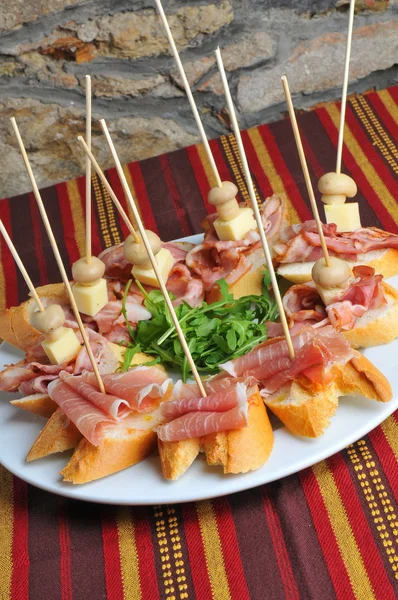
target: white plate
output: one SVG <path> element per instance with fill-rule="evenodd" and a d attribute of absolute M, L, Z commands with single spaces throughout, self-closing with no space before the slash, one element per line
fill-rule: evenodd
<path fill-rule="evenodd" d="M 331 425 L 323 436 L 315 440 L 295 437 L 282 426 L 275 431 L 275 444 L 270 458 L 264 466 L 256 471 L 242 475 L 223 475 L 220 469 L 208 467 L 203 459 L 197 459 L 178 482 L 168 482 L 162 479 L 158 457 L 152 456 L 141 463 L 114 475 L 85 485 L 63 483 L 58 473 L 65 465 L 72 452 L 48 457 L 29 464 L 24 460 L 44 423 L 43 419 L 13 407 L 8 401 L 17 394 L 0 393 L 0 462 L 11 472 L 25 481 L 42 489 L 67 497 L 101 503 L 123 505 L 137 505 L 186 502 L 221 496 L 251 488 L 276 480 L 310 466 L 336 453 L 365 435 L 381 423 L 398 408 L 398 340 L 390 344 L 366 350 L 365 354 L 384 374 L 392 385 L 394 396 L 391 402 L 384 404 L 357 397 L 347 397 L 340 399 L 339 407 Z M 20 360 L 20 353 L 6 343 L 0 347 L 0 367 Z M 199 235 L 188 239 L 196 243 L 200 240 Z M 398 288 L 398 276 L 390 281 Z"/>

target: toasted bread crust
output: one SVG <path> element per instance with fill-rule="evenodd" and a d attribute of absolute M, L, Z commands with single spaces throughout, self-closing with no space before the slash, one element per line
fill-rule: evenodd
<path fill-rule="evenodd" d="M 65 481 L 75 484 L 83 484 L 117 472 L 136 464 L 148 456 L 156 447 L 156 433 L 150 430 L 145 431 L 131 430 L 131 432 L 119 438 L 115 437 L 105 437 L 100 446 L 94 446 L 85 439 L 81 440 L 69 462 L 61 472 Z"/>
<path fill-rule="evenodd" d="M 164 442 L 158 439 L 158 447 L 163 477 L 168 480 L 177 480 L 191 465 L 200 452 L 201 446 L 201 442 L 199 438 L 195 438 L 177 442 Z"/>
<path fill-rule="evenodd" d="M 39 331 L 30 325 L 30 317 L 36 306 L 34 299 L 31 298 L 17 307 L 13 307 L 0 312 L 0 338 L 25 352 L 31 347 L 34 346 L 42 335 Z M 61 304 L 69 304 L 68 296 L 63 283 L 59 283 L 38 287 L 36 290 L 40 298 L 49 298 Z"/>
<path fill-rule="evenodd" d="M 387 311 L 383 312 L 380 316 L 368 321 L 365 316 L 358 319 L 353 329 L 342 333 L 347 340 L 356 348 L 364 348 L 389 343 L 398 337 L 398 290 L 383 281 L 383 286 L 386 296 L 393 301 Z"/>
<path fill-rule="evenodd" d="M 82 438 L 82 435 L 75 426 L 66 416 L 62 411 L 58 408 L 49 419 L 45 426 L 34 443 L 27 456 L 27 462 L 39 459 L 54 453 L 63 452 L 72 448 L 75 448 Z"/>
<path fill-rule="evenodd" d="M 58 405 L 46 394 L 32 394 L 32 395 L 20 399 L 12 400 L 11 404 L 16 407 L 46 418 L 50 418 L 54 412 L 58 409 Z"/>
<path fill-rule="evenodd" d="M 391 400 L 393 395 L 391 385 L 384 375 L 363 355 L 359 353 L 343 368 L 336 370 L 334 379 L 337 387 L 339 396 L 353 394 L 358 394 L 366 398 L 376 400 L 380 402 L 387 402 Z"/>

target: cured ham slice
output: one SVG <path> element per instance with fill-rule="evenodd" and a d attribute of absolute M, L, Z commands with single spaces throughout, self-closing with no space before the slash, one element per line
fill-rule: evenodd
<path fill-rule="evenodd" d="M 189 412 L 161 426 L 156 429 L 159 439 L 165 442 L 180 441 L 205 436 L 209 434 L 224 431 L 241 428 L 247 426 L 248 420 L 248 405 L 246 393 L 246 386 L 239 382 L 236 386 L 236 391 L 238 398 L 238 402 L 236 406 L 223 412 L 203 411 Z"/>
<path fill-rule="evenodd" d="M 198 306 L 202 303 L 204 296 L 204 287 L 201 279 L 193 277 L 186 265 L 178 263 L 171 270 L 167 283 L 167 288 L 176 298 L 173 302 L 173 306 L 177 306 L 184 301 L 188 303 L 192 307 Z"/>
<path fill-rule="evenodd" d="M 70 388 L 111 417 L 115 419 L 121 418 L 131 412 L 128 402 L 112 395 L 102 393 L 95 387 L 87 383 L 79 376 L 74 376 L 64 371 L 62 371 L 59 376 L 62 381 L 67 384 Z"/>
<path fill-rule="evenodd" d="M 95 446 L 99 445 L 104 433 L 104 430 L 116 422 L 113 418 L 108 415 L 85 399 L 79 394 L 73 390 L 64 382 L 59 378 L 49 384 L 48 392 L 52 400 L 58 404 L 64 414 L 68 417 L 87 440 Z"/>
<path fill-rule="evenodd" d="M 239 403 L 239 398 L 238 387 L 236 383 L 229 386 L 226 390 L 222 390 L 204 397 L 198 397 L 194 394 L 190 397 L 185 396 L 180 399 L 169 402 L 163 403 L 160 408 L 162 414 L 166 420 L 170 420 L 190 412 L 203 411 L 224 412 L 233 408 Z"/>
<path fill-rule="evenodd" d="M 122 242 L 121 244 L 108 248 L 99 254 L 98 258 L 104 262 L 105 266 L 105 276 L 113 278 L 123 281 L 126 281 L 131 278 L 131 274 L 132 264 L 127 261 L 124 255 L 123 244 Z"/>
<path fill-rule="evenodd" d="M 163 398 L 167 391 L 171 381 L 163 371 L 155 367 L 150 367 L 140 366 L 123 373 L 115 373 L 103 375 L 102 379 L 106 392 L 127 401 L 130 408 L 139 412 L 146 412 L 152 410 L 157 404 L 159 398 Z M 93 386 L 97 385 L 96 379 L 94 373 L 84 372 L 82 376 L 83 381 Z"/>
<path fill-rule="evenodd" d="M 267 341 L 257 346 L 247 354 L 227 362 L 219 365 L 221 369 L 225 371 L 234 377 L 241 377 L 251 372 L 256 368 L 268 362 L 277 360 L 280 358 L 288 357 L 288 347 L 285 339 L 278 340 L 278 337 L 273 340 Z M 306 327 L 300 331 L 297 335 L 291 337 L 294 349 L 297 350 L 316 335 L 316 331 L 311 327 Z"/>
<path fill-rule="evenodd" d="M 38 376 L 31 380 L 22 382 L 18 388 L 18 391 L 25 396 L 28 396 L 32 394 L 39 393 L 43 394 L 47 392 L 47 389 L 50 382 L 58 378 L 58 375 L 51 375 L 47 374 Z"/>
<path fill-rule="evenodd" d="M 27 366 L 25 361 L 19 361 L 21 362 L 9 366 L 0 373 L 0 390 L 5 391 L 12 392 L 16 392 L 21 384 L 26 381 L 30 380 L 36 376 L 32 369 Z"/>
<path fill-rule="evenodd" d="M 163 244 L 163 248 L 164 248 L 170 251 L 176 263 L 183 262 L 185 261 L 186 256 L 189 250 L 185 250 L 181 245 L 174 242 L 167 242 Z"/>

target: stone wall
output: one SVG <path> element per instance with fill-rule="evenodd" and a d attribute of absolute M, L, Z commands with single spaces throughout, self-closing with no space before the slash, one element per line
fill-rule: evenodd
<path fill-rule="evenodd" d="M 152 0 L 2 0 L 0 7 L 0 151 L 2 158 L 0 170 L 0 197 L 25 192 L 29 187 L 10 129 L 8 117 L 16 115 L 40 186 L 75 177 L 84 171 L 84 160 L 75 138 L 84 131 L 84 75 L 92 75 L 94 119 L 106 118 L 123 162 L 139 159 L 188 145 L 198 140 L 197 131 Z M 234 98 L 241 114 L 240 126 L 245 127 L 279 118 L 285 110 L 279 76 L 287 73 L 296 108 L 306 108 L 320 101 L 339 97 L 343 70 L 348 0 L 164 0 L 165 9 L 209 136 L 214 137 L 228 131 L 228 121 L 213 51 L 220 44 Z M 357 0 L 350 82 L 350 92 L 385 87 L 398 80 L 398 0 Z M 93 123 L 93 145 L 101 165 L 112 165 L 98 125 Z"/>

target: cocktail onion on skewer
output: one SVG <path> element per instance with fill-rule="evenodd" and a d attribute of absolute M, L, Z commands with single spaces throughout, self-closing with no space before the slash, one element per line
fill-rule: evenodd
<path fill-rule="evenodd" d="M 54 255 L 70 300 L 71 306 L 76 320 L 95 375 L 101 392 L 105 392 L 104 386 L 87 336 L 72 290 L 51 226 L 31 167 L 15 118 L 11 118 L 12 125 L 33 190 L 34 196 L 36 200 Z M 74 337 L 76 337 L 72 329 L 66 328 L 61 328 L 60 335 L 51 344 L 55 359 L 60 347 L 72 344 L 71 331 Z M 58 360 L 55 362 L 63 362 Z"/>
<path fill-rule="evenodd" d="M 136 260 L 138 256 L 148 262 L 148 257 L 160 288 L 162 292 L 176 330 L 179 339 L 195 380 L 202 395 L 207 396 L 206 392 L 198 372 L 176 314 L 165 284 L 165 279 L 163 273 L 164 269 L 158 263 L 158 256 L 161 250 L 161 242 L 152 231 L 149 236 L 143 225 L 140 214 L 137 208 L 126 179 L 114 145 L 104 121 L 100 121 L 114 160 L 125 193 L 139 230 L 140 237 L 138 243 L 133 237 L 126 240 L 128 248 L 126 256 L 130 256 L 133 263 L 137 264 Z M 87 156 L 90 156 L 88 149 L 80 140 L 81 145 L 85 151 Z M 119 209 L 120 203 L 116 204 Z"/>
<path fill-rule="evenodd" d="M 294 350 L 284 309 L 280 292 L 277 281 L 267 240 L 262 223 L 251 176 L 241 136 L 237 118 L 223 64 L 220 50 L 218 47 L 215 53 L 220 74 L 229 111 L 233 129 L 237 143 L 246 181 L 247 186 L 263 249 L 267 266 L 270 274 L 271 283 L 279 310 L 281 322 L 288 347 L 290 359 L 294 359 Z"/>
<path fill-rule="evenodd" d="M 342 232 L 353 231 L 361 227 L 358 203 L 352 202 L 345 205 L 346 197 L 353 198 L 357 192 L 357 186 L 354 180 L 347 175 L 341 172 L 342 155 L 344 135 L 345 118 L 349 72 L 355 3 L 355 0 L 350 0 L 349 18 L 344 73 L 341 105 L 336 165 L 336 171 L 327 173 L 321 177 L 318 183 L 318 190 L 323 194 L 321 198 L 325 205 L 325 214 L 327 223 L 335 223 L 338 231 Z"/>

